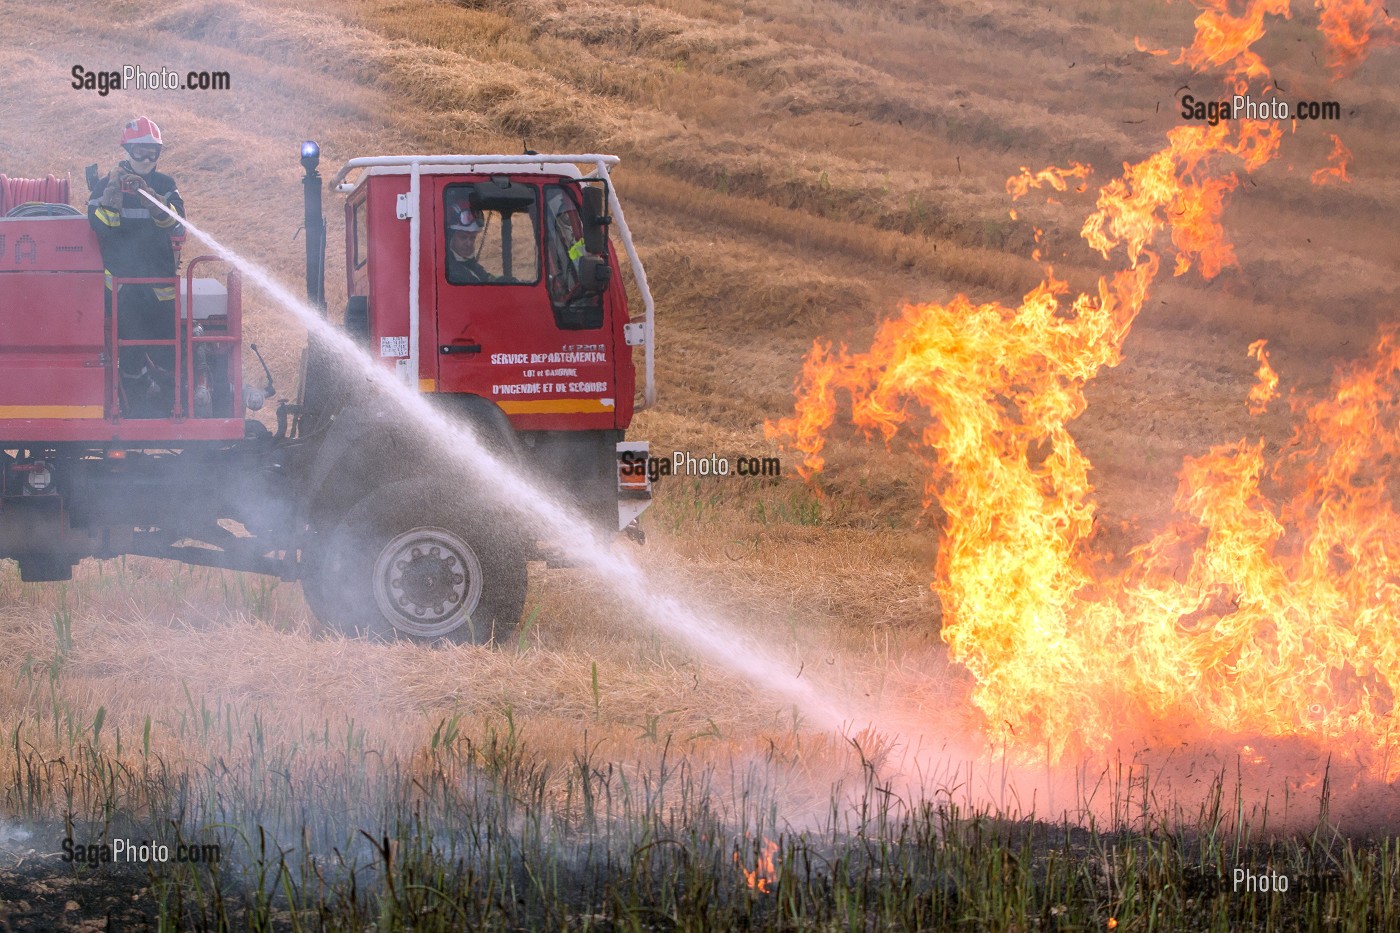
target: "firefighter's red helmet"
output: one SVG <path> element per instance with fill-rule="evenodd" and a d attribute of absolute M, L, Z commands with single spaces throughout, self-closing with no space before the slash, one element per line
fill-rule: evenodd
<path fill-rule="evenodd" d="M 476 233 L 482 229 L 482 225 L 469 201 L 464 200 L 453 203 L 449 207 L 448 222 L 448 229 L 454 231 L 460 231 Z"/>
<path fill-rule="evenodd" d="M 141 116 L 125 124 L 120 142 L 123 147 L 134 145 L 151 145 L 164 146 L 159 127 L 146 116 Z"/>

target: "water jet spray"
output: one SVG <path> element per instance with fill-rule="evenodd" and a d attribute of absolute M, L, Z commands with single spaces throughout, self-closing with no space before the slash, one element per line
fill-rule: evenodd
<path fill-rule="evenodd" d="M 187 230 L 234 263 L 280 306 L 289 312 L 344 365 L 352 367 L 401 413 L 423 428 L 422 435 L 433 440 L 438 451 L 482 482 L 481 488 L 503 504 L 527 514 L 545 528 L 573 560 L 609 582 L 615 592 L 633 606 L 639 616 L 712 662 L 738 675 L 762 691 L 774 693 L 796 706 L 810 722 L 822 729 L 839 731 L 853 723 L 855 716 L 826 697 L 807 679 L 799 680 L 786 665 L 712 613 L 669 594 L 657 592 L 637 562 L 601 539 L 590 523 L 523 476 L 516 469 L 488 449 L 471 426 L 449 418 L 385 369 L 372 365 L 352 341 L 257 264 L 231 250 L 198 225 L 185 220 Z"/>

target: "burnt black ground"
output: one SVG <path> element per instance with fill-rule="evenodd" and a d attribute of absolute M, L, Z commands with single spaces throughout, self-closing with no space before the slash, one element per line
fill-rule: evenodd
<path fill-rule="evenodd" d="M 6 852 L 0 859 L 0 931 L 86 931 L 90 930 L 121 931 L 155 930 L 158 911 L 151 894 L 150 878 L 145 869 L 138 866 L 108 867 L 78 872 L 59 861 L 59 853 L 31 850 L 26 853 Z"/>

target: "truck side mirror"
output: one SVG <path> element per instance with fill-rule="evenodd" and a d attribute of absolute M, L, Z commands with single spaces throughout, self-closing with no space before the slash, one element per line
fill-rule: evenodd
<path fill-rule="evenodd" d="M 606 191 L 600 186 L 585 186 L 582 190 L 584 234 L 584 245 L 588 253 L 598 256 L 606 256 L 608 247 L 607 228 L 612 219 L 606 214 Z"/>
<path fill-rule="evenodd" d="M 611 270 L 606 257 L 594 253 L 590 251 L 580 258 L 578 263 L 579 287 L 583 294 L 591 296 L 600 295 L 605 292 L 610 282 Z"/>

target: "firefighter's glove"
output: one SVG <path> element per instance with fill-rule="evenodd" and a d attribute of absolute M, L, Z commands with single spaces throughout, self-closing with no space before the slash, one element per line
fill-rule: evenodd
<path fill-rule="evenodd" d="M 129 171 L 119 166 L 117 171 L 121 180 L 121 187 L 125 191 L 134 193 L 150 189 L 142 175 Z"/>
<path fill-rule="evenodd" d="M 117 211 L 121 210 L 123 195 L 121 180 L 121 175 L 119 171 L 115 171 L 108 177 L 108 182 L 99 201 L 100 206 L 110 210 Z"/>

